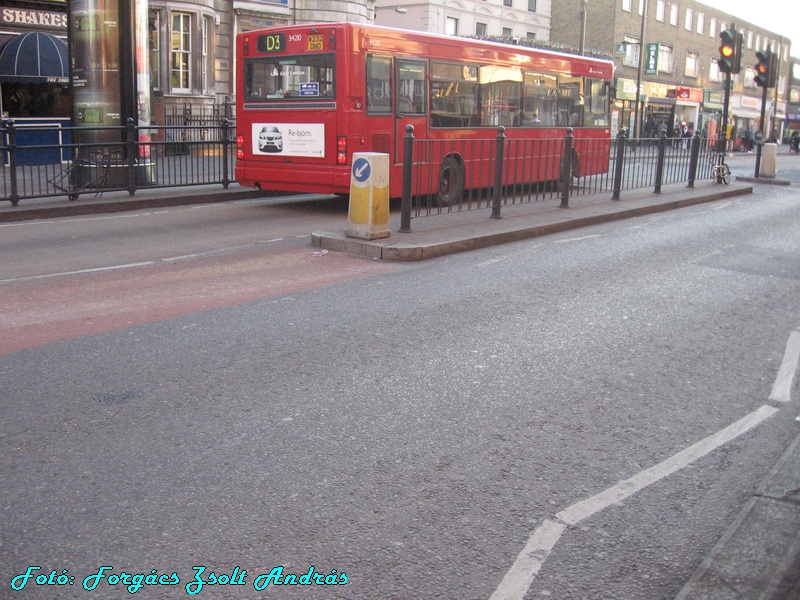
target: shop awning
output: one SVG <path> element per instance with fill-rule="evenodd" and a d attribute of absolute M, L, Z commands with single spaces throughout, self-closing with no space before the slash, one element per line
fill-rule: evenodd
<path fill-rule="evenodd" d="M 16 36 L 6 44 L 0 53 L 0 82 L 55 83 L 68 83 L 69 73 L 68 50 L 66 43 L 61 39 L 49 34 L 40 32 L 31 32 Z"/>

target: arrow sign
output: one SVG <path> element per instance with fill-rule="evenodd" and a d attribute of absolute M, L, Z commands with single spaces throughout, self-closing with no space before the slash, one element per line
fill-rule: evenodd
<path fill-rule="evenodd" d="M 368 180 L 370 176 L 371 170 L 370 164 L 368 160 L 363 158 L 358 158 L 354 163 L 352 169 L 352 175 L 356 181 L 362 183 Z"/>

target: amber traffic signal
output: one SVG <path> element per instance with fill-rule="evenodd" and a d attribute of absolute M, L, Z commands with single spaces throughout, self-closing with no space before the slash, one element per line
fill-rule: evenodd
<path fill-rule="evenodd" d="M 736 74 L 740 73 L 741 61 L 742 35 L 733 29 L 723 30 L 720 34 L 721 44 L 719 48 L 720 55 L 719 62 L 719 68 L 721 72 Z"/>
<path fill-rule="evenodd" d="M 776 82 L 776 55 L 768 50 L 756 51 L 756 57 L 758 61 L 755 66 L 756 74 L 754 80 L 757 85 L 764 88 L 771 88 L 775 86 Z"/>

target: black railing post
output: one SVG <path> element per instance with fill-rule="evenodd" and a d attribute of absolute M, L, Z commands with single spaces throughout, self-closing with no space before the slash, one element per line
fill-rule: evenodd
<path fill-rule="evenodd" d="M 616 151 L 615 168 L 613 186 L 612 200 L 620 200 L 620 196 L 623 170 L 626 134 L 624 129 L 620 129 L 616 137 L 617 143 Z"/>
<path fill-rule="evenodd" d="M 223 172 L 222 183 L 224 189 L 228 189 L 230 182 L 229 163 L 228 165 L 229 157 L 229 146 L 230 142 L 229 138 L 230 128 L 230 120 L 226 117 L 221 120 L 222 148 L 222 174 Z"/>
<path fill-rule="evenodd" d="M 412 185 L 413 154 L 414 138 L 413 133 L 414 129 L 413 125 L 408 124 L 405 129 L 406 133 L 404 139 L 403 171 L 401 207 L 401 224 L 398 232 L 411 232 L 411 219 Z"/>
<path fill-rule="evenodd" d="M 701 141 L 701 136 L 699 131 L 695 131 L 691 144 L 691 150 L 689 168 L 689 178 L 687 187 L 694 188 L 699 161 L 699 153 Z"/>
<path fill-rule="evenodd" d="M 16 154 L 17 150 L 16 139 L 16 131 L 14 121 L 8 121 L 7 125 L 8 145 L 11 193 L 9 198 L 11 202 L 12 206 L 17 206 L 20 199 L 18 188 L 18 184 L 16 166 Z"/>
<path fill-rule="evenodd" d="M 662 185 L 667 141 L 666 130 L 662 130 L 658 142 L 658 150 L 654 193 L 660 194 Z"/>
<path fill-rule="evenodd" d="M 490 218 L 495 219 L 501 219 L 502 186 L 505 138 L 505 126 L 499 126 L 496 141 L 496 155 L 494 175 L 494 184 L 492 204 L 492 210 Z"/>
<path fill-rule="evenodd" d="M 572 155 L 573 147 L 573 129 L 567 126 L 564 150 L 564 155 L 562 156 L 560 177 L 561 187 L 561 199 L 560 208 L 569 208 L 569 194 L 573 168 L 573 159 Z"/>
<path fill-rule="evenodd" d="M 126 145 L 127 167 L 128 190 L 129 196 L 134 196 L 136 189 L 136 130 L 133 118 L 129 117 L 126 122 Z"/>

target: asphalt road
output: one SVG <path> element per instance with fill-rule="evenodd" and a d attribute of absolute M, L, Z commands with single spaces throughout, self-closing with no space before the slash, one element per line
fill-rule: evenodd
<path fill-rule="evenodd" d="M 0 280 L 0 407 L 0 598 L 128 598 L 121 573 L 166 576 L 134 592 L 140 598 L 264 598 L 673 598 L 797 432 L 797 404 L 770 401 L 788 338 L 800 323 L 800 210 L 795 189 L 760 186 L 755 195 L 416 264 L 389 264 L 338 254 L 314 255 L 295 219 L 288 219 L 280 237 L 250 229 L 255 211 L 270 222 L 268 205 L 232 206 L 182 227 L 182 213 L 167 211 L 162 220 L 134 216 L 81 230 L 59 219 L 49 224 L 50 247 L 3 263 Z M 334 585 L 274 585 L 277 574 L 307 574 L 311 568 Z M 199 568 L 228 576 L 243 585 L 196 585 Z M 8 249 L 24 230 L 7 227 L 0 242 Z"/>

